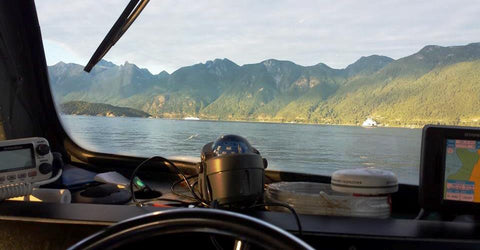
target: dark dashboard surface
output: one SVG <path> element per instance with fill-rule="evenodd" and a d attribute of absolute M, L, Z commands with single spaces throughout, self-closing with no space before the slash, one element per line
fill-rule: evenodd
<path fill-rule="evenodd" d="M 372 248 L 372 242 L 379 242 L 374 247 L 390 248 L 397 249 L 401 246 L 432 247 L 440 247 L 444 248 L 448 246 L 467 249 L 475 246 L 480 247 L 480 227 L 478 223 L 447 222 L 400 219 L 377 219 L 324 216 L 300 215 L 304 234 L 303 238 L 312 245 L 325 244 L 342 248 L 349 244 L 353 246 L 368 245 Z M 26 203 L 10 201 L 0 204 L 0 218 L 4 220 L 20 220 L 52 223 L 109 225 L 134 216 L 156 211 L 162 211 L 168 208 L 148 207 L 140 207 L 121 205 L 75 204 Z M 297 229 L 294 219 L 290 214 L 277 212 L 255 211 L 247 214 L 278 226 L 295 234 Z"/>
<path fill-rule="evenodd" d="M 418 210 L 416 199 L 417 190 L 415 186 L 401 185 L 399 191 L 392 196 L 393 207 L 391 219 L 362 218 L 312 215 L 299 215 L 304 234 L 300 237 L 317 248 L 326 247 L 338 249 L 367 249 L 403 249 L 407 248 L 470 249 L 480 247 L 480 224 L 472 222 L 459 222 L 436 220 L 413 220 Z M 65 204 L 43 203 L 28 203 L 13 201 L 0 202 L 0 220 L 15 222 L 23 221 L 43 224 L 70 225 L 96 225 L 98 230 L 104 227 L 135 216 L 157 211 L 163 211 L 170 208 L 150 206 L 139 207 L 131 205 L 112 205 L 79 203 Z M 298 229 L 294 217 L 288 213 L 265 211 L 245 211 L 244 213 L 263 220 L 298 235 Z M 328 182 L 328 178 L 320 176 L 305 176 L 283 172 L 268 171 L 267 176 L 269 182 L 284 181 L 305 181 Z M 175 178 L 168 174 L 162 173 L 156 173 L 153 182 L 147 181 L 151 187 L 167 196 L 172 182 Z"/>
<path fill-rule="evenodd" d="M 309 234 L 333 234 L 357 236 L 418 238 L 429 239 L 462 239 L 480 241 L 480 225 L 476 223 L 431 221 L 400 219 L 385 219 L 306 215 L 299 215 L 304 233 Z M 39 219 L 52 222 L 109 225 L 142 214 L 174 208 L 147 207 L 141 207 L 121 205 L 75 204 L 31 203 L 8 201 L 0 204 L 0 218 L 7 219 L 29 218 L 32 220 Z M 269 222 L 291 232 L 296 233 L 297 227 L 294 218 L 287 213 L 264 211 L 247 212 L 246 214 Z"/>

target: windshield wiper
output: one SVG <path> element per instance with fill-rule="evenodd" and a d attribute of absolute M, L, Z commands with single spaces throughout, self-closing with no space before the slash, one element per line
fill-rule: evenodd
<path fill-rule="evenodd" d="M 136 19 L 141 12 L 145 7 L 150 0 L 131 0 L 127 6 L 113 26 L 107 34 L 99 46 L 94 53 L 86 66 L 83 71 L 90 72 L 95 65 L 101 60 L 110 49 L 115 44 L 131 25 Z"/>

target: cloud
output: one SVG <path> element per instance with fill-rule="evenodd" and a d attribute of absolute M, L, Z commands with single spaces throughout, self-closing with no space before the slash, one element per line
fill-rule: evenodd
<path fill-rule="evenodd" d="M 288 1 L 284 0 L 274 1 L 201 1 L 165 0 L 150 2 L 144 11 L 124 36 L 104 58 L 119 64 L 125 61 L 133 62 L 156 73 L 165 70 L 172 72 L 180 67 L 217 58 L 228 58 L 239 64 L 254 63 L 271 58 L 289 60 L 302 65 L 312 65 L 322 62 L 332 67 L 343 68 L 362 56 L 377 54 L 398 58 L 414 53 L 427 44 L 447 45 L 460 45 L 479 41 L 480 27 L 478 23 L 479 1 L 393 1 Z M 61 44 L 74 53 L 77 59 L 86 63 L 128 2 L 119 0 L 97 1 L 92 0 L 70 1 L 60 4 L 54 0 L 42 0 L 36 2 L 43 38 L 53 43 Z M 50 58 L 61 58 L 61 51 L 46 51 L 59 54 Z"/>

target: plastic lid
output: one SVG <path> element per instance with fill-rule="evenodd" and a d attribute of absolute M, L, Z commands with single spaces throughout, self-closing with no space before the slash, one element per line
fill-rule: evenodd
<path fill-rule="evenodd" d="M 337 170 L 332 174 L 331 185 L 332 190 L 339 192 L 354 194 L 373 195 L 388 194 L 396 192 L 398 189 L 398 183 L 396 175 L 390 171 L 372 168 L 360 168 L 356 169 Z"/>

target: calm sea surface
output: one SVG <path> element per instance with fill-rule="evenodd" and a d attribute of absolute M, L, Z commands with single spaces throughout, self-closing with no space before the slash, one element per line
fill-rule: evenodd
<path fill-rule="evenodd" d="M 418 184 L 418 179 L 421 139 L 421 129 L 387 128 L 369 128 L 342 126 L 286 124 L 175 120 L 136 118 L 127 118 L 119 117 L 115 118 L 65 115 L 62 119 L 65 126 L 76 142 L 88 149 L 108 153 L 144 156 L 176 156 L 180 155 L 193 156 L 199 156 L 202 146 L 223 134 L 236 134 L 244 137 L 261 152 L 262 156 L 268 159 L 270 169 L 330 175 L 336 170 L 341 169 L 371 166 L 390 170 L 396 173 L 401 183 Z"/>

